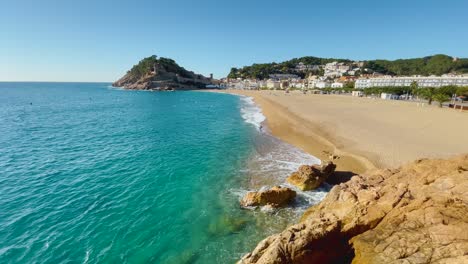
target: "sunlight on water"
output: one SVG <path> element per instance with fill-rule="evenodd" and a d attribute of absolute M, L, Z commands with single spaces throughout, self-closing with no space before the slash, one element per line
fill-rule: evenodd
<path fill-rule="evenodd" d="M 296 203 L 290 208 L 283 209 L 272 214 L 259 211 L 242 210 L 238 203 L 241 195 L 250 190 L 285 183 L 285 178 L 303 163 L 313 164 L 321 162 L 260 130 L 264 117 L 251 99 L 222 94 L 190 92 L 156 93 L 110 89 L 109 84 L 49 83 L 0 83 L 0 263 L 99 263 L 232 263 L 267 235 L 277 232 L 295 221 L 307 206 L 322 199 L 327 190 L 300 193 Z"/>

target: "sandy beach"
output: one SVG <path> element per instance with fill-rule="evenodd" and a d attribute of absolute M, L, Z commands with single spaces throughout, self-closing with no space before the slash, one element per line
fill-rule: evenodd
<path fill-rule="evenodd" d="M 468 152 L 468 113 L 432 106 L 427 106 L 422 107 L 415 103 L 400 101 L 387 101 L 379 99 L 361 98 L 342 95 L 317 95 L 294 92 L 287 94 L 283 91 L 251 91 L 230 90 L 222 92 L 251 96 L 260 107 L 267 118 L 267 124 L 272 134 L 289 143 L 294 145 L 325 161 L 332 154 L 340 157 L 336 162 L 339 170 L 360 173 L 372 168 L 395 167 L 420 158 L 448 157 L 457 154 Z"/>

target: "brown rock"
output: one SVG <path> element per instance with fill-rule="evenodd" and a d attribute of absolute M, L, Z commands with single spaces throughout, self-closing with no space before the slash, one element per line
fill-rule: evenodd
<path fill-rule="evenodd" d="M 122 87 L 126 89 L 137 90 L 169 91 L 176 90 L 185 90 L 205 88 L 207 84 L 212 84 L 213 82 L 212 78 L 208 78 L 185 69 L 181 67 L 173 60 L 165 58 L 158 58 L 154 56 L 143 59 L 139 64 L 133 67 L 139 67 L 140 71 L 133 71 L 133 68 L 129 71 L 121 78 L 112 84 L 115 87 Z"/>
<path fill-rule="evenodd" d="M 301 166 L 297 172 L 295 172 L 286 179 L 291 184 L 292 184 L 304 191 L 317 189 L 335 170 L 336 166 L 333 162 L 329 162 L 320 166 L 316 165 L 311 166 L 307 165 Z"/>
<path fill-rule="evenodd" d="M 268 205 L 274 207 L 280 207 L 285 205 L 289 203 L 297 196 L 295 191 L 285 187 L 276 186 L 268 190 L 256 192 L 250 192 L 245 195 L 241 201 L 241 206 L 246 207 L 259 206 L 263 206 Z"/>
<path fill-rule="evenodd" d="M 448 160 L 421 160 L 394 170 L 381 170 L 354 176 L 348 182 L 335 186 L 321 203 L 309 209 L 299 224 L 294 225 L 279 234 L 271 236 L 259 243 L 253 251 L 242 258 L 238 263 L 350 263 L 356 264 L 365 263 L 468 263 L 468 179 L 468 154 Z"/>

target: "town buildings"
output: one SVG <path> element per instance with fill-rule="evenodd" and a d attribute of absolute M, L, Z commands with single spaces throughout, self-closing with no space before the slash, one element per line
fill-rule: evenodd
<path fill-rule="evenodd" d="M 322 68 L 321 67 L 320 65 L 306 65 L 302 62 L 301 62 L 297 64 L 295 70 L 298 72 L 314 71 L 318 71 Z"/>
<path fill-rule="evenodd" d="M 267 79 L 266 86 L 269 89 L 278 89 L 280 88 L 280 84 L 279 81 L 274 81 L 276 80 L 269 79 L 268 81 Z"/>
<path fill-rule="evenodd" d="M 337 61 L 322 65 L 307 65 L 301 62 L 296 65 L 293 69 L 297 74 L 270 74 L 266 80 L 250 79 L 224 79 L 220 86 L 230 89 L 246 89 L 250 90 L 267 89 L 317 89 L 332 88 L 337 89 L 344 88 L 347 83 L 355 82 L 354 87 L 358 89 L 363 89 L 373 87 L 408 87 L 414 82 L 418 83 L 418 87 L 440 87 L 449 85 L 464 86 L 468 86 L 468 76 L 459 76 L 451 74 L 447 74 L 442 76 L 432 76 L 426 77 L 422 76 L 406 77 L 394 77 L 376 72 L 368 73 L 367 69 L 363 69 L 364 62 L 335 62 Z M 308 76 L 302 80 L 299 75 Z M 359 72 L 359 79 L 355 74 Z M 320 76 L 311 74 L 320 74 Z"/>
<path fill-rule="evenodd" d="M 269 77 L 271 79 L 279 81 L 282 80 L 299 79 L 301 78 L 297 75 L 293 74 L 270 74 Z"/>
<path fill-rule="evenodd" d="M 312 88 L 324 89 L 322 88 L 327 88 L 331 87 L 331 86 L 330 82 L 326 81 L 319 81 L 317 82 L 316 82 L 314 87 Z"/>
<path fill-rule="evenodd" d="M 344 84 L 340 82 L 335 82 L 331 84 L 331 88 L 343 88 L 344 86 Z"/>
<path fill-rule="evenodd" d="M 355 84 L 355 88 L 361 89 L 365 88 L 376 87 L 403 87 L 410 86 L 414 82 L 418 83 L 418 87 L 439 87 L 451 85 L 460 86 L 468 86 L 468 77 L 443 77 L 431 76 L 429 77 L 391 77 L 369 78 L 361 78 L 356 80 Z"/>

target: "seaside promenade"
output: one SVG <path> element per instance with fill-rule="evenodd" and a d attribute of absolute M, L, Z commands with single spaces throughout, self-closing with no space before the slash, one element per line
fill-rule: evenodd
<path fill-rule="evenodd" d="M 227 90 L 221 92 L 251 96 L 260 107 L 267 118 L 267 124 L 272 133 L 283 140 L 298 147 L 311 154 L 323 160 L 335 155 L 340 157 L 336 162 L 339 170 L 360 173 L 372 168 L 396 167 L 405 163 L 422 158 L 444 158 L 468 151 L 467 133 L 468 129 L 468 113 L 445 108 L 430 106 L 421 107 L 414 103 L 399 101 L 363 98 L 339 95 L 325 95 L 303 94 L 299 92 L 293 92 L 286 94 L 282 91 L 257 91 Z"/>

